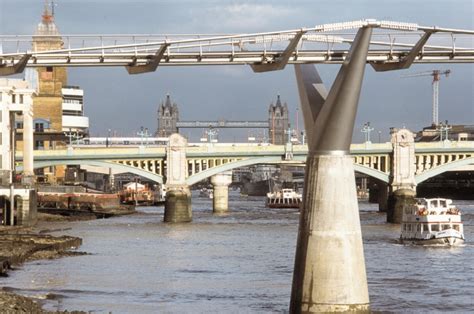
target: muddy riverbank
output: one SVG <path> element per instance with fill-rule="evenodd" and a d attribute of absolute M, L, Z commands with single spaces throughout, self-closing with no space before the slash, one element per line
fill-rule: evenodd
<path fill-rule="evenodd" d="M 13 271 L 25 262 L 42 259 L 53 259 L 68 256 L 83 255 L 88 253 L 77 251 L 78 247 L 82 244 L 82 239 L 77 237 L 65 236 L 52 236 L 47 233 L 58 230 L 54 230 L 19 227 L 0 226 L 0 277 L 7 277 L 9 272 Z M 44 311 L 41 306 L 41 300 L 18 295 L 1 285 L 2 280 L 0 279 L 0 308 L 2 313 L 65 313 L 67 312 L 52 312 Z M 45 214 L 40 214 L 39 219 L 45 221 L 58 221 L 84 219 L 88 219 L 84 217 L 73 217 Z M 78 311 L 69 311 L 68 313 L 86 313 Z"/>
<path fill-rule="evenodd" d="M 31 228 L 13 227 L 0 227 L 0 276 L 4 277 L 8 276 L 8 272 L 13 270 L 25 262 L 34 260 L 59 258 L 65 256 L 80 255 L 87 253 L 75 251 L 82 243 L 82 239 L 76 237 L 66 236 L 53 237 L 53 236 L 46 234 L 44 230 L 36 230 Z M 52 313 L 47 311 L 43 311 L 40 302 L 42 300 L 37 300 L 12 293 L 3 288 L 0 291 L 0 308 L 2 313 Z M 74 311 L 69 313 L 86 313 Z"/>

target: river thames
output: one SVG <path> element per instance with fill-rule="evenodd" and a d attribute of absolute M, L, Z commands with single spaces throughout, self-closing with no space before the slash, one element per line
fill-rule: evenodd
<path fill-rule="evenodd" d="M 91 254 L 51 260 L 43 260 L 26 263 L 19 270 L 10 272 L 9 277 L 1 279 L 2 286 L 18 293 L 43 299 L 47 310 L 81 310 L 96 313 L 203 313 L 263 313 L 288 312 L 299 214 L 295 209 L 265 209 L 264 198 L 246 197 L 231 192 L 229 206 L 231 211 L 225 216 L 212 216 L 212 201 L 193 194 L 193 223 L 173 225 L 163 223 L 163 207 L 140 207 L 137 214 L 107 219 L 71 222 L 40 222 L 39 228 L 54 230 L 53 235 L 66 234 L 81 237 L 84 243 L 78 250 Z M 457 248 L 406 246 L 398 243 L 399 225 L 385 224 L 385 214 L 377 212 L 377 204 L 359 203 L 370 297 L 372 310 L 396 312 L 468 312 L 473 310 L 474 280 L 474 201 L 454 201 L 462 211 L 466 244 Z"/>

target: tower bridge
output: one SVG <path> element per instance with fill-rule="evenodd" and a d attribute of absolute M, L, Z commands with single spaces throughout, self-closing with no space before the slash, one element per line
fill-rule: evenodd
<path fill-rule="evenodd" d="M 290 125 L 288 107 L 286 102 L 282 102 L 278 94 L 275 103 L 270 103 L 268 110 L 268 120 L 264 121 L 230 121 L 226 120 L 212 121 L 181 121 L 179 115 L 179 111 L 177 103 L 171 101 L 171 97 L 168 93 L 165 100 L 158 107 L 158 127 L 155 135 L 167 137 L 174 133 L 178 133 L 180 129 L 185 128 L 263 128 L 268 130 L 269 141 L 273 144 L 282 145 L 286 143 L 286 132 Z"/>
<path fill-rule="evenodd" d="M 268 129 L 270 127 L 270 123 L 267 121 L 237 121 L 221 120 L 216 121 L 180 121 L 176 123 L 177 129 L 188 128 L 264 128 Z"/>

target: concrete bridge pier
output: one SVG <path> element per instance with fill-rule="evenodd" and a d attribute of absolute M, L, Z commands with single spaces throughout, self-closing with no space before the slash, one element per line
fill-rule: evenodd
<path fill-rule="evenodd" d="M 382 183 L 380 183 L 377 200 L 379 207 L 379 211 L 382 212 L 387 212 L 388 206 L 388 205 L 389 185 Z"/>
<path fill-rule="evenodd" d="M 389 190 L 389 186 L 385 183 L 381 181 L 377 180 L 375 181 L 377 182 L 370 182 L 369 187 L 369 202 L 372 203 L 378 203 L 380 212 L 385 212 L 387 211 Z"/>
<path fill-rule="evenodd" d="M 349 154 L 350 144 L 365 67 L 371 32 L 371 28 L 360 28 L 350 51 L 335 80 L 328 95 L 317 72 L 313 65 L 296 65 L 295 69 L 309 148 L 307 160 L 303 205 L 301 210 L 290 306 L 290 313 L 310 313 L 351 311 L 356 312 L 369 312 L 370 308 L 356 189 L 353 161 Z"/>
<path fill-rule="evenodd" d="M 219 214 L 224 213 L 228 211 L 228 187 L 232 182 L 232 171 L 228 171 L 215 175 L 211 177 L 211 182 L 213 186 L 213 214 Z"/>
<path fill-rule="evenodd" d="M 404 189 L 399 189 L 395 191 L 390 195 L 388 199 L 387 222 L 400 224 L 402 222 L 402 218 L 403 212 L 406 207 L 412 206 L 415 204 L 415 200 L 416 192 L 411 189 L 402 188 Z"/>
<path fill-rule="evenodd" d="M 191 222 L 192 220 L 191 194 L 189 186 L 182 186 L 168 187 L 167 185 L 167 190 L 165 198 L 164 218 L 164 222 L 174 223 Z"/>
<path fill-rule="evenodd" d="M 392 129 L 391 134 L 391 141 L 393 146 L 392 171 L 390 189 L 391 190 L 388 198 L 387 215 L 387 222 L 392 223 L 401 223 L 403 211 L 407 206 L 411 206 L 415 203 L 416 189 L 416 183 L 415 179 L 416 169 L 416 164 L 414 138 L 415 137 L 413 133 L 407 129 Z"/>
<path fill-rule="evenodd" d="M 185 147 L 186 148 L 187 142 L 185 138 L 178 134 L 173 134 L 169 137 L 169 141 L 167 149 L 167 166 L 165 206 L 164 222 L 180 223 L 181 222 L 192 222 L 191 193 L 189 187 L 186 183 L 187 167 Z"/>

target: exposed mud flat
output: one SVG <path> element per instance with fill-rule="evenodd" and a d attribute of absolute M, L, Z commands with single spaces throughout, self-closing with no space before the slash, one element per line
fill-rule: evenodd
<path fill-rule="evenodd" d="M 0 227 L 0 276 L 8 276 L 8 272 L 24 262 L 34 260 L 59 258 L 65 256 L 83 255 L 87 253 L 75 251 L 82 243 L 82 239 L 76 237 L 64 236 L 55 237 L 47 234 L 33 232 L 32 229 L 17 227 Z M 53 313 L 42 310 L 39 300 L 34 299 L 9 292 L 4 289 L 0 290 L 0 313 Z M 84 313 L 86 312 L 70 311 L 68 312 L 53 312 L 56 313 Z"/>

